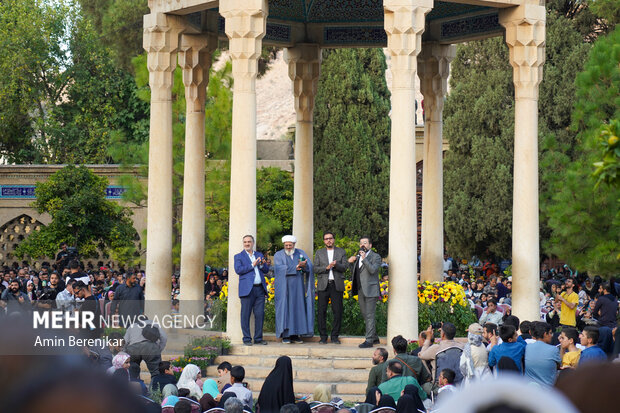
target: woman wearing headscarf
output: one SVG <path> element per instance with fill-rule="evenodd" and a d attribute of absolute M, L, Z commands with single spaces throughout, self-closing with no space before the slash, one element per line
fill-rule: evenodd
<path fill-rule="evenodd" d="M 378 402 L 377 409 L 386 408 L 391 408 L 395 409 L 396 408 L 396 404 L 392 396 L 391 396 L 387 394 L 383 394 Z"/>
<path fill-rule="evenodd" d="M 202 396 L 202 392 L 201 388 L 197 385 L 196 380 L 200 378 L 200 368 L 193 364 L 188 364 L 184 367 L 177 384 L 178 389 L 184 388 L 189 390 L 189 397 L 195 397 L 198 401 Z"/>
<path fill-rule="evenodd" d="M 164 406 L 164 404 L 169 397 L 173 396 L 178 398 L 177 395 L 178 395 L 177 388 L 176 386 L 172 384 L 167 384 L 162 390 L 162 406 Z"/>
<path fill-rule="evenodd" d="M 260 392 L 257 404 L 259 413 L 279 413 L 280 409 L 283 405 L 296 402 L 293 389 L 293 379 L 291 359 L 287 356 L 282 356 L 277 359 L 275 366 L 265 380 Z"/>
<path fill-rule="evenodd" d="M 490 377 L 491 373 L 488 364 L 488 352 L 483 343 L 482 333 L 483 329 L 481 325 L 477 323 L 472 323 L 468 329 L 468 341 L 465 345 L 460 360 L 460 370 L 464 378 L 466 385 L 475 380 L 482 379 L 486 377 Z"/>
<path fill-rule="evenodd" d="M 204 381 L 203 388 L 202 387 L 203 394 L 209 394 L 214 398 L 215 398 L 220 394 L 218 389 L 217 382 L 212 379 L 208 379 Z"/>
<path fill-rule="evenodd" d="M 199 401 L 201 407 L 201 411 L 204 412 L 209 410 L 217 406 L 219 404 L 218 403 L 213 397 L 210 393 L 205 393 Z"/>
<path fill-rule="evenodd" d="M 418 389 L 415 385 L 409 384 L 405 386 L 403 392 L 403 396 L 406 395 L 410 396 L 414 402 L 414 411 L 422 412 L 422 413 L 426 412 L 426 408 L 421 398 L 420 398 Z M 400 398 L 398 402 L 400 405 Z"/>
<path fill-rule="evenodd" d="M 396 412 L 399 413 L 417 413 L 416 411 L 415 402 L 413 398 L 409 395 L 407 394 L 403 394 L 399 399 L 396 408 Z"/>
<path fill-rule="evenodd" d="M 176 396 L 172 395 L 167 397 L 162 401 L 162 407 L 166 407 L 169 406 L 174 407 L 177 402 L 179 401 L 179 398 Z"/>
<path fill-rule="evenodd" d="M 356 411 L 359 413 L 367 413 L 377 408 L 378 401 L 382 396 L 382 394 L 378 387 L 375 386 L 370 388 L 367 393 L 365 401 L 355 406 Z"/>
<path fill-rule="evenodd" d="M 106 371 L 110 374 L 113 374 L 116 370 L 120 369 L 124 369 L 129 370 L 130 362 L 130 355 L 124 352 L 120 352 L 115 356 L 113 357 L 112 362 L 112 366 Z"/>

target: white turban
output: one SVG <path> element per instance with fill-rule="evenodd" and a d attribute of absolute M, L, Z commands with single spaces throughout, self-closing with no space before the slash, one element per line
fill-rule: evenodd
<path fill-rule="evenodd" d="M 282 241 L 283 243 L 288 242 L 296 243 L 297 241 L 296 237 L 292 235 L 287 235 L 282 237 Z"/>

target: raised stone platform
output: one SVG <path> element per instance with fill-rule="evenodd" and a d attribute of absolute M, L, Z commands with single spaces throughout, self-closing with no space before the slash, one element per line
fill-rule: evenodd
<path fill-rule="evenodd" d="M 311 394 L 316 386 L 320 384 L 325 384 L 331 387 L 332 396 L 337 396 L 347 401 L 364 401 L 369 370 L 372 366 L 371 358 L 375 348 L 361 349 L 357 347 L 364 339 L 360 337 L 340 337 L 342 344 L 338 345 L 329 343 L 324 345 L 318 343 L 319 338 L 304 339 L 304 344 L 283 344 L 273 336 L 265 336 L 266 341 L 270 343 L 265 346 L 251 346 L 237 345 L 233 346 L 229 355 L 221 356 L 216 359 L 216 363 L 227 361 L 234 365 L 242 365 L 246 370 L 246 379 L 256 399 L 257 398 L 265 378 L 273 368 L 278 357 L 285 355 L 291 357 L 293 370 L 294 384 L 294 391 L 299 394 Z M 216 366 L 211 366 L 207 371 L 208 377 L 217 376 Z"/>
<path fill-rule="evenodd" d="M 212 378 L 217 377 L 217 364 L 227 361 L 234 365 L 242 365 L 246 371 L 246 380 L 257 399 L 264 380 L 275 365 L 277 358 L 283 355 L 289 356 L 292 360 L 295 394 L 311 394 L 318 384 L 325 384 L 331 387 L 332 395 L 353 402 L 364 400 L 368 376 L 372 363 L 371 358 L 375 348 L 361 349 L 357 346 L 365 339 L 361 337 L 340 337 L 342 344 L 338 345 L 330 343 L 326 345 L 319 344 L 319 337 L 305 338 L 303 344 L 284 344 L 271 333 L 263 337 L 269 344 L 251 346 L 233 345 L 228 355 L 219 356 L 215 361 L 215 365 L 207 368 L 207 377 Z M 205 332 L 187 330 L 181 333 L 169 335 L 168 345 L 162 356 L 164 361 L 181 356 L 185 345 L 192 336 L 205 335 Z M 150 382 L 150 377 L 143 362 L 141 377 L 146 383 Z M 386 340 L 382 338 L 380 346 L 385 346 Z"/>

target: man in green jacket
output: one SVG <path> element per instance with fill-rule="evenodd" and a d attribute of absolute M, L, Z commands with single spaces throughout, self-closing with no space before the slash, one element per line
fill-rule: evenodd
<path fill-rule="evenodd" d="M 374 350 L 372 361 L 374 366 L 373 366 L 369 374 L 368 383 L 366 393 L 373 387 L 377 387 L 384 381 L 383 376 L 385 373 L 387 363 L 388 353 L 385 348 L 380 347 Z"/>
<path fill-rule="evenodd" d="M 423 361 L 418 357 L 407 354 L 407 340 L 400 335 L 398 335 L 392 339 L 391 343 L 395 354 L 393 360 L 400 362 L 403 367 L 403 376 L 413 376 L 418 382 L 422 386 L 431 381 L 431 376 L 429 371 L 426 366 L 423 365 Z M 382 378 L 381 382 L 385 382 L 388 378 L 384 367 L 382 374 Z"/>
<path fill-rule="evenodd" d="M 418 382 L 413 376 L 403 376 L 403 366 L 398 360 L 390 360 L 387 364 L 387 372 L 388 380 L 380 385 L 379 388 L 382 394 L 387 394 L 391 396 L 396 400 L 400 399 L 401 393 L 407 384 L 413 384 L 418 390 L 418 394 L 421 400 L 426 400 L 427 395 Z"/>

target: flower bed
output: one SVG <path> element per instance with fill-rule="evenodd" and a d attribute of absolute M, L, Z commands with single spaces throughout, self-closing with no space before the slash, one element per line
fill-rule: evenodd
<path fill-rule="evenodd" d="M 432 322 L 452 322 L 457 328 L 457 336 L 465 336 L 468 325 L 477 321 L 477 320 L 468 304 L 463 288 L 457 283 L 452 282 L 422 283 L 418 282 L 418 324 L 420 330 L 426 329 Z M 341 335 L 363 336 L 365 332 L 365 326 L 357 301 L 357 295 L 352 295 L 352 282 L 345 279 L 345 290 L 343 294 L 343 315 Z M 389 281 L 380 282 L 381 298 L 377 304 L 376 319 L 377 333 L 382 336 L 387 335 L 387 310 L 389 299 Z M 264 332 L 275 332 L 274 278 L 267 279 L 268 294 L 265 306 Z M 226 284 L 221 290 L 219 303 L 223 317 L 226 317 L 226 305 L 228 290 Z M 329 310 L 327 314 L 328 323 L 331 323 L 333 315 Z M 315 334 L 318 334 L 318 327 L 315 322 Z M 315 321 L 316 317 L 317 306 L 315 306 Z M 418 339 L 409 336 L 408 339 Z"/>
<path fill-rule="evenodd" d="M 230 340 L 224 337 L 196 337 L 184 348 L 184 356 L 171 360 L 173 372 L 178 379 L 184 367 L 188 364 L 195 364 L 200 368 L 204 375 L 208 366 L 213 365 L 216 357 L 227 352 L 230 347 Z"/>

